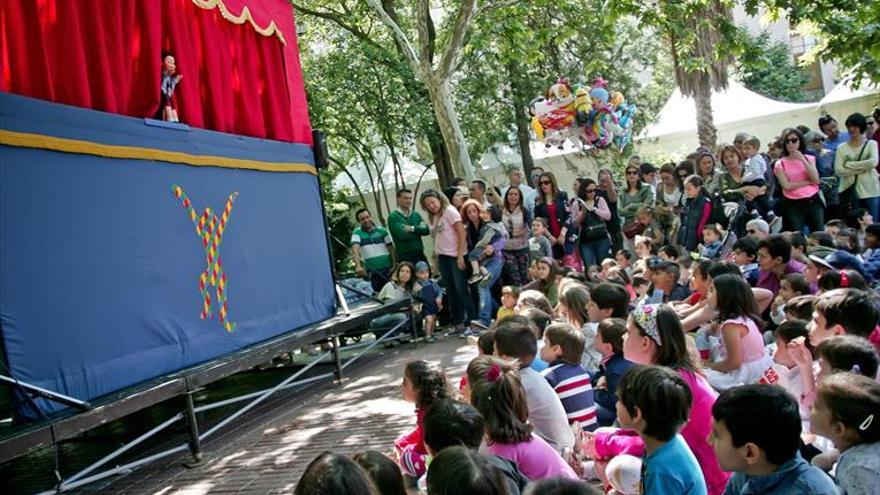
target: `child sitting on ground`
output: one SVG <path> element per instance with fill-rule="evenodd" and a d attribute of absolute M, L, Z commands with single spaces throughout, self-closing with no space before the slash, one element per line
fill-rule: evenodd
<path fill-rule="evenodd" d="M 764 376 L 760 379 L 758 383 L 776 384 L 782 387 L 795 397 L 800 397 L 803 392 L 803 383 L 800 376 L 800 371 L 796 362 L 789 351 L 788 344 L 797 339 L 805 339 L 805 345 L 812 354 L 813 349 L 808 340 L 808 330 L 805 322 L 793 319 L 789 319 L 778 326 L 774 333 L 775 344 L 772 355 L 773 365 L 764 372 Z M 808 419 L 809 413 L 809 408 L 801 408 L 802 416 L 804 420 Z"/>
<path fill-rule="evenodd" d="M 733 247 L 733 255 L 734 263 L 739 266 L 742 273 L 750 286 L 755 287 L 758 281 L 760 269 L 757 263 L 757 255 L 758 249 L 757 242 L 748 236 L 737 240 Z"/>
<path fill-rule="evenodd" d="M 722 244 L 721 239 L 723 234 L 718 224 L 708 224 L 703 227 L 703 242 L 700 246 L 699 253 L 701 258 L 712 260 L 718 259 Z"/>
<path fill-rule="evenodd" d="M 442 309 L 443 291 L 435 280 L 431 279 L 429 266 L 425 261 L 420 261 L 415 264 L 417 280 L 414 290 L 416 299 L 422 303 L 422 314 L 424 318 L 425 341 L 431 343 L 437 340 L 433 335 L 436 326 L 437 316 Z"/>
<path fill-rule="evenodd" d="M 560 455 L 559 451 L 533 432 L 535 422 L 531 421 L 529 406 L 533 401 L 527 399 L 527 393 L 521 381 L 515 365 L 490 357 L 484 356 L 473 359 L 468 366 L 468 378 L 472 386 L 472 403 L 484 418 L 486 441 L 481 453 L 495 455 L 513 461 L 530 480 L 558 477 L 577 479 L 576 474 Z M 558 399 L 542 377 L 538 377 L 548 389 L 558 404 Z M 565 429 L 572 433 L 565 422 Z"/>
<path fill-rule="evenodd" d="M 594 431 L 597 426 L 597 416 L 590 376 L 580 364 L 585 345 L 584 335 L 580 330 L 566 323 L 553 323 L 544 332 L 544 345 L 541 350 L 541 358 L 549 363 L 549 367 L 541 373 L 557 394 L 566 412 L 569 424 L 579 423 L 584 431 Z"/>
<path fill-rule="evenodd" d="M 822 381 L 818 388 L 816 401 L 812 408 L 810 421 L 813 432 L 831 439 L 840 454 L 835 474 L 841 493 L 850 495 L 875 493 L 880 483 L 880 415 L 880 385 L 874 379 L 853 373 L 841 372 L 832 375 Z"/>
<path fill-rule="evenodd" d="M 515 315 L 515 309 L 520 293 L 520 291 L 518 287 L 508 285 L 503 287 L 501 291 L 501 306 L 498 310 L 496 316 L 496 321 L 500 321 L 506 317 Z"/>
<path fill-rule="evenodd" d="M 801 438 L 802 426 L 797 400 L 779 386 L 752 384 L 728 389 L 719 396 L 712 409 L 714 421 L 711 441 L 722 469 L 734 472 L 728 483 L 725 493 L 733 495 L 745 494 L 786 495 L 797 493 L 821 495 L 837 495 L 837 490 L 831 479 L 818 468 L 810 466 L 798 453 Z"/>
<path fill-rule="evenodd" d="M 543 334 L 545 330 L 550 324 L 552 320 L 551 316 L 538 308 L 533 307 L 529 307 L 520 312 L 520 315 L 526 318 L 537 339 L 537 352 L 535 358 L 530 366 L 530 368 L 538 372 L 541 372 L 549 367 L 549 363 L 541 359 L 541 349 L 543 345 Z"/>
<path fill-rule="evenodd" d="M 490 356 L 494 355 L 495 329 L 491 329 L 484 332 L 478 337 L 469 336 L 469 341 L 473 340 L 472 344 L 475 344 L 477 348 L 478 356 L 482 356 L 486 355 Z M 462 401 L 470 402 L 470 389 L 466 374 L 461 377 L 459 384 L 459 394 Z"/>
<path fill-rule="evenodd" d="M 689 387 L 679 374 L 665 367 L 644 365 L 636 365 L 623 376 L 618 389 L 619 400 L 617 404 L 618 420 L 623 427 L 635 430 L 645 443 L 646 453 L 642 469 L 642 493 L 654 494 L 707 495 L 705 479 L 696 458 L 679 432 L 688 419 L 693 398 Z"/>
<path fill-rule="evenodd" d="M 395 450 L 399 460 L 399 464 L 403 473 L 417 479 L 425 473 L 426 469 L 427 453 L 423 439 L 423 422 L 424 413 L 434 400 L 449 397 L 449 391 L 445 374 L 438 366 L 423 360 L 409 362 L 405 368 L 403 382 L 401 388 L 403 399 L 416 405 L 417 424 L 415 429 L 409 433 L 400 437 L 394 442 Z"/>
<path fill-rule="evenodd" d="M 548 237 L 548 228 L 547 221 L 543 218 L 539 217 L 532 220 L 532 235 L 528 241 L 530 262 L 533 263 L 542 258 L 548 257 L 552 257 L 552 247 Z"/>
<path fill-rule="evenodd" d="M 493 259 L 489 256 L 484 256 L 484 251 L 486 247 L 502 238 L 508 236 L 506 228 L 501 222 L 502 216 L 501 210 L 494 206 L 490 206 L 480 212 L 480 217 L 482 221 L 478 234 L 478 240 L 467 256 L 472 268 L 472 274 L 467 284 L 486 283 L 491 279 L 491 275 L 486 269 L 485 264 L 488 260 Z"/>
<path fill-rule="evenodd" d="M 599 367 L 599 371 L 592 377 L 594 399 L 597 410 L 597 419 L 599 426 L 612 426 L 617 418 L 615 405 L 617 400 L 616 392 L 618 384 L 624 373 L 633 366 L 632 362 L 626 360 L 623 355 L 623 338 L 626 333 L 626 321 L 620 318 L 606 318 L 599 323 L 595 346 L 602 354 L 602 360 Z"/>
<path fill-rule="evenodd" d="M 719 329 L 722 339 L 722 360 L 705 364 L 707 381 L 717 390 L 724 390 L 737 385 L 755 383 L 762 377 L 764 371 L 773 364 L 765 349 L 758 307 L 751 289 L 740 274 L 724 274 L 713 278 L 709 304 L 718 311 Z"/>
<path fill-rule="evenodd" d="M 547 441 L 559 452 L 572 448 L 574 444 L 574 435 L 568 423 L 566 413 L 559 398 L 541 374 L 530 368 L 537 351 L 537 338 L 527 319 L 520 316 L 514 316 L 506 319 L 497 326 L 495 336 L 495 355 L 509 362 L 515 361 L 519 368 L 519 378 L 526 395 L 529 422 L 534 426 L 536 433 Z M 472 395 L 476 388 L 472 385 Z M 468 373 L 470 381 L 472 375 Z"/>
<path fill-rule="evenodd" d="M 445 449 L 462 446 L 476 452 L 480 447 L 485 433 L 485 423 L 483 418 L 477 410 L 469 404 L 448 399 L 437 399 L 427 410 L 424 416 L 424 441 L 429 454 L 435 456 Z M 507 485 L 508 495 L 519 495 L 529 481 L 518 468 L 515 462 L 495 455 L 485 455 L 489 462 L 497 467 L 501 472 Z"/>
<path fill-rule="evenodd" d="M 590 298 L 590 293 L 584 285 L 578 284 L 571 284 L 562 292 L 557 309 L 557 315 L 582 332 L 586 343 L 582 357 L 579 362 L 587 372 L 596 372 L 601 361 L 601 354 L 594 346 L 597 324 L 591 323 L 587 309 Z"/>
<path fill-rule="evenodd" d="M 784 276 L 780 282 L 780 289 L 778 294 L 771 305 L 771 311 L 770 315 L 774 324 L 778 325 L 785 321 L 785 307 L 788 302 L 794 298 L 797 297 L 811 294 L 810 286 L 805 277 L 799 273 L 792 273 Z"/>
<path fill-rule="evenodd" d="M 549 257 L 539 258 L 535 263 L 535 278 L 529 283 L 522 287 L 522 291 L 533 290 L 538 290 L 546 297 L 549 302 L 551 307 L 555 307 L 558 302 L 558 287 L 557 282 L 559 270 L 559 265 L 553 258 Z"/>

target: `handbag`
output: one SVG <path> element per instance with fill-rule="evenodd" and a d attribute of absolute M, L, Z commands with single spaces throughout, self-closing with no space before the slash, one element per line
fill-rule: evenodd
<path fill-rule="evenodd" d="M 624 226 L 623 229 L 624 236 L 629 239 L 634 239 L 637 235 L 641 235 L 647 227 L 639 222 L 635 221 Z"/>
<path fill-rule="evenodd" d="M 581 242 L 589 242 L 607 238 L 608 234 L 607 228 L 605 222 L 595 213 L 587 210 L 580 229 L 580 238 Z M 598 205 L 598 200 L 596 200 L 594 205 Z"/>

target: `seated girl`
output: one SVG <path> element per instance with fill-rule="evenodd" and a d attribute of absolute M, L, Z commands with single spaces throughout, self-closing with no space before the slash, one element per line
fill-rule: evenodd
<path fill-rule="evenodd" d="M 706 376 L 710 384 L 719 391 L 738 385 L 755 383 L 761 378 L 764 371 L 772 366 L 772 361 L 765 349 L 758 307 L 750 287 L 740 274 L 724 274 L 713 279 L 709 293 L 709 304 L 717 309 L 719 322 L 719 330 L 722 343 L 720 360 L 713 362 L 704 362 Z"/>
<path fill-rule="evenodd" d="M 551 445 L 533 433 L 533 428 L 528 422 L 528 409 L 524 392 L 516 365 L 487 356 L 481 356 L 472 360 L 467 369 L 468 380 L 471 390 L 471 402 L 482 415 L 485 423 L 486 441 L 481 453 L 496 455 L 514 462 L 523 474 L 533 481 L 541 479 L 559 477 L 573 479 L 578 479 L 576 474 Z"/>
<path fill-rule="evenodd" d="M 417 423 L 415 429 L 395 440 L 394 444 L 400 467 L 402 472 L 416 479 L 420 478 L 426 471 L 427 452 L 423 438 L 423 419 L 425 411 L 435 400 L 449 397 L 450 393 L 445 374 L 438 366 L 423 360 L 409 362 L 405 367 L 403 381 L 401 387 L 402 396 L 405 401 L 414 403 L 416 407 Z"/>

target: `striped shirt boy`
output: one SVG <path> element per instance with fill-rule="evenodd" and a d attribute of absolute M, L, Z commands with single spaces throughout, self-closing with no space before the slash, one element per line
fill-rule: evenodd
<path fill-rule="evenodd" d="M 566 412 L 569 423 L 579 422 L 584 431 L 594 431 L 597 427 L 597 412 L 594 400 L 590 377 L 582 365 L 566 363 L 560 358 L 551 363 L 549 367 L 541 373 L 559 397 Z"/>

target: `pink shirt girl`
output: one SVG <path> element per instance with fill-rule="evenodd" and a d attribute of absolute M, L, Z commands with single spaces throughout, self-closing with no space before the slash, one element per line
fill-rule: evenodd
<path fill-rule="evenodd" d="M 454 257 L 458 256 L 458 236 L 454 227 L 456 223 L 461 223 L 462 219 L 458 210 L 453 206 L 449 205 L 445 209 L 442 215 L 434 219 L 430 226 L 431 232 L 434 242 L 434 247 L 436 255 L 442 255 Z"/>
<path fill-rule="evenodd" d="M 530 440 L 513 444 L 504 444 L 495 442 L 489 443 L 481 449 L 482 453 L 495 455 L 509 460 L 517 464 L 521 472 L 532 481 L 540 479 L 560 477 L 575 480 L 579 478 L 572 469 L 562 458 L 553 447 L 544 440 L 532 433 Z"/>
<path fill-rule="evenodd" d="M 774 168 L 774 172 L 778 173 L 781 169 L 789 182 L 796 182 L 809 180 L 809 176 L 805 164 L 799 160 L 794 159 L 790 157 L 784 157 L 777 162 Z M 783 194 L 786 198 L 795 200 L 812 198 L 819 190 L 818 184 L 808 184 L 792 190 L 783 189 Z M 804 155 L 806 159 L 815 166 L 815 157 L 808 155 Z"/>

